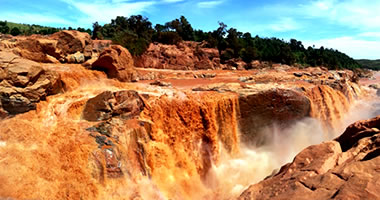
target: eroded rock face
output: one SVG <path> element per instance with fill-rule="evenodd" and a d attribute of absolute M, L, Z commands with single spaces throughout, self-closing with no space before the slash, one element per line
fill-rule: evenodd
<path fill-rule="evenodd" d="M 17 47 L 18 48 L 13 51 L 18 54 L 22 57 L 31 60 L 38 62 L 49 63 L 57 63 L 60 56 L 60 55 L 57 49 L 57 40 L 50 39 L 46 38 L 27 38 L 29 39 L 22 40 L 17 43 Z"/>
<path fill-rule="evenodd" d="M 4 41 L 2 43 L 5 48 L 12 49 L 14 53 L 19 55 L 24 58 L 38 62 L 47 63 L 83 63 L 88 60 L 96 60 L 103 49 L 111 44 L 111 41 L 104 41 L 102 40 L 92 41 L 89 34 L 73 30 L 66 30 L 52 34 L 54 35 L 48 36 L 35 35 L 25 38 L 15 38 L 16 42 Z"/>
<path fill-rule="evenodd" d="M 90 121 L 98 121 L 107 120 L 114 116 L 120 116 L 125 119 L 128 119 L 137 116 L 144 108 L 144 102 L 136 91 L 122 91 L 116 92 L 106 91 L 102 93 L 91 99 L 87 102 L 83 111 L 83 118 Z"/>
<path fill-rule="evenodd" d="M 356 122 L 347 128 L 345 132 L 339 137 L 333 141 L 325 142 L 321 144 L 308 147 L 296 156 L 292 163 L 283 166 L 279 173 L 257 184 L 250 186 L 238 199 L 244 200 L 259 199 L 365 199 L 380 199 L 380 194 L 377 189 L 380 188 L 380 171 L 379 167 L 380 163 L 380 116 L 369 120 Z"/>
<path fill-rule="evenodd" d="M 134 69 L 134 62 L 131 55 L 128 50 L 124 48 L 119 45 L 112 45 L 109 47 L 104 49 L 104 50 L 100 55 L 98 59 L 92 64 L 92 69 L 103 71 L 106 73 L 109 78 L 115 78 L 121 81 L 128 82 L 136 80 L 136 73 Z"/>
<path fill-rule="evenodd" d="M 7 114 L 16 114 L 23 113 L 36 108 L 36 103 L 44 99 L 49 95 L 56 94 L 62 90 L 62 84 L 60 80 L 60 76 L 56 73 L 43 69 L 38 63 L 20 58 L 13 54 L 4 52 L 0 52 L 0 57 L 0 94 L 2 107 Z"/>
<path fill-rule="evenodd" d="M 209 48 L 203 48 L 200 43 L 192 42 L 182 42 L 177 45 L 167 45 L 155 43 L 150 44 L 148 49 L 142 56 L 135 58 L 136 67 L 147 68 L 165 69 L 186 70 L 211 69 L 217 69 L 221 68 L 220 62 L 219 53 L 217 49 Z"/>
<path fill-rule="evenodd" d="M 86 45 L 90 44 L 91 40 L 90 34 L 72 30 L 69 31 L 67 30 L 64 31 L 61 31 L 53 34 L 50 38 L 53 39 L 57 41 L 57 49 L 59 49 L 60 53 L 64 55 L 74 54 L 75 53 L 79 51 L 79 52 L 83 52 Z"/>

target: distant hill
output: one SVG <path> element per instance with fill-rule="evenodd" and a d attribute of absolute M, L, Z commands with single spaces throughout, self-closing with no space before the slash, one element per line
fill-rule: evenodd
<path fill-rule="evenodd" d="M 360 60 L 355 60 L 364 68 L 366 68 L 376 70 L 380 70 L 380 59 L 374 60 L 362 59 L 358 59 Z"/>
<path fill-rule="evenodd" d="M 16 35 L 22 34 L 21 35 L 41 34 L 43 35 L 52 34 L 54 33 L 62 30 L 66 30 L 66 28 L 60 28 L 52 27 L 38 25 L 32 24 L 34 25 L 27 24 L 15 23 L 11 22 L 3 21 L 0 20 L 0 33 Z M 78 27 L 77 29 L 74 29 L 70 27 L 67 28 L 69 30 L 77 30 L 83 32 L 88 32 L 91 36 L 91 30 Z"/>

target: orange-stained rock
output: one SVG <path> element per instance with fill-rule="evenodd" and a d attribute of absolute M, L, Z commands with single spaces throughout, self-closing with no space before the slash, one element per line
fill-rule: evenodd
<path fill-rule="evenodd" d="M 105 49 L 100 55 L 98 59 L 92 65 L 92 69 L 103 71 L 106 73 L 109 78 L 115 78 L 121 81 L 125 82 L 136 81 L 136 72 L 134 68 L 134 62 L 131 55 L 128 50 L 124 48 L 119 45 L 113 45 Z"/>
<path fill-rule="evenodd" d="M 58 48 L 60 54 L 64 57 L 69 54 L 73 54 L 79 51 L 79 52 L 83 52 L 86 45 L 90 44 L 91 40 L 90 34 L 73 30 L 65 30 L 63 31 L 57 32 L 50 36 L 50 38 L 56 40 L 57 42 L 57 50 Z"/>
<path fill-rule="evenodd" d="M 128 119 L 137 116 L 143 110 L 144 106 L 143 101 L 139 95 L 136 91 L 124 91 L 114 92 L 106 91 L 87 101 L 83 111 L 83 119 L 91 121 L 100 121 L 109 119 L 115 116 L 120 116 L 125 119 Z"/>
<path fill-rule="evenodd" d="M 177 45 L 167 45 L 156 43 L 152 43 L 147 50 L 143 55 L 135 58 L 136 67 L 145 68 L 167 69 L 184 70 L 214 69 L 220 68 L 219 53 L 217 49 L 210 48 L 206 48 L 202 47 L 202 44 L 195 42 L 182 42 Z"/>
<path fill-rule="evenodd" d="M 344 133 L 334 141 L 325 142 L 321 144 L 308 147 L 296 156 L 292 163 L 283 166 L 277 174 L 249 187 L 238 199 L 240 200 L 267 199 L 324 199 L 380 199 L 380 194 L 378 189 L 380 186 L 380 172 L 379 168 L 380 162 L 380 116 L 370 120 L 357 122 L 348 127 Z"/>
<path fill-rule="evenodd" d="M 57 59 L 61 58 L 60 57 L 59 51 L 57 49 L 57 40 L 42 38 L 29 38 L 20 41 L 16 44 L 17 48 L 13 51 L 18 54 L 22 57 L 27 59 L 32 60 L 37 62 L 50 63 L 54 62 L 54 60 L 50 58 L 53 57 Z"/>
<path fill-rule="evenodd" d="M 64 62 L 75 63 L 82 63 L 86 60 L 83 54 L 86 46 L 90 46 L 92 41 L 88 33 L 81 32 L 72 30 L 66 30 L 55 33 L 50 36 L 41 36 L 35 35 L 25 38 L 21 38 L 15 45 L 17 48 L 14 49 L 14 53 L 18 54 L 23 57 L 37 62 L 48 63 L 58 63 L 58 61 Z M 77 57 L 77 53 L 82 54 L 81 58 Z"/>
<path fill-rule="evenodd" d="M 0 77 L 0 95 L 2 108 L 9 114 L 17 114 L 29 111 L 30 110 L 36 109 L 36 103 L 44 99 L 49 95 L 56 94 L 61 91 L 62 87 L 59 74 L 48 70 L 44 70 L 38 63 L 20 58 L 13 54 L 4 52 L 0 52 L 0 63 L 4 62 L 7 64 L 2 66 L 0 71 L 2 75 Z"/>

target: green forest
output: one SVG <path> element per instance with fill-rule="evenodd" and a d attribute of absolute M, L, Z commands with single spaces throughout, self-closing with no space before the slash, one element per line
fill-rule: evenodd
<path fill-rule="evenodd" d="M 109 39 L 129 49 L 132 54 L 136 56 L 141 55 L 148 47 L 151 42 L 158 42 L 166 44 L 175 44 L 183 40 L 188 41 L 207 42 L 208 47 L 218 49 L 221 57 L 222 62 L 234 58 L 240 58 L 248 63 L 254 60 L 266 61 L 291 65 L 297 63 L 306 66 L 325 66 L 331 69 L 353 69 L 361 67 L 355 60 L 343 53 L 333 49 L 321 48 L 304 47 L 301 41 L 294 39 L 287 41 L 276 38 L 262 38 L 258 36 L 253 36 L 249 33 L 243 33 L 234 28 L 230 28 L 225 24 L 219 21 L 219 25 L 215 30 L 207 32 L 200 30 L 194 29 L 186 18 L 182 16 L 178 19 L 173 20 L 164 24 L 157 24 L 153 27 L 152 23 L 146 18 L 140 15 L 135 15 L 128 17 L 118 17 L 109 23 L 102 26 L 95 22 L 93 25 L 93 39 Z"/>
<path fill-rule="evenodd" d="M 376 60 L 361 59 L 359 60 L 355 60 L 364 68 L 376 70 L 380 70 L 380 59 Z"/>
<path fill-rule="evenodd" d="M 77 30 L 83 32 L 88 32 L 91 36 L 92 32 L 91 29 L 86 29 L 79 27 L 75 29 L 71 27 L 65 28 L 67 27 L 61 28 L 49 27 L 37 25 L 33 24 L 34 25 L 24 24 L 15 23 L 4 21 L 0 21 L 0 33 L 5 34 L 10 34 L 14 36 L 21 35 L 30 35 L 35 34 L 48 35 L 63 30 Z"/>
<path fill-rule="evenodd" d="M 330 69 L 353 69 L 362 67 L 363 66 L 347 55 L 334 49 L 306 47 L 299 41 L 295 39 L 288 41 L 277 38 L 264 38 L 257 36 L 252 36 L 250 32 L 243 33 L 234 28 L 228 26 L 222 22 L 218 22 L 218 25 L 215 30 L 207 32 L 193 28 L 189 21 L 183 16 L 163 24 L 157 24 L 153 26 L 149 19 L 140 15 L 133 15 L 129 17 L 118 16 L 109 23 L 101 25 L 97 22 L 93 23 L 93 30 L 81 28 L 74 29 L 70 27 L 66 28 L 55 28 L 36 25 L 17 24 L 4 21 L 0 21 L 0 33 L 8 33 L 13 35 L 50 34 L 62 30 L 76 30 L 89 33 L 93 39 L 108 39 L 127 48 L 134 56 L 138 56 L 144 53 L 151 42 L 157 42 L 165 44 L 176 44 L 182 41 L 189 41 L 206 42 L 207 47 L 218 49 L 222 63 L 233 58 L 239 58 L 248 63 L 255 60 L 292 65 L 297 63 L 303 66 L 324 66 Z"/>

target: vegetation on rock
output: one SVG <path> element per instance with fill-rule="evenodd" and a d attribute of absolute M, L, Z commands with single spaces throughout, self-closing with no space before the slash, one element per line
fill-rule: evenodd
<path fill-rule="evenodd" d="M 183 40 L 188 41 L 207 42 L 207 47 L 218 48 L 222 63 L 234 58 L 240 58 L 247 63 L 256 60 L 267 61 L 291 65 L 297 63 L 306 66 L 326 66 L 330 69 L 340 69 L 342 68 L 353 69 L 361 67 L 356 61 L 345 54 L 336 50 L 322 47 L 320 49 L 311 47 L 305 48 L 301 41 L 297 41 L 296 39 L 292 39 L 288 42 L 277 38 L 262 38 L 258 36 L 252 37 L 251 33 L 243 33 L 234 28 L 227 29 L 227 25 L 219 21 L 219 26 L 216 30 L 207 32 L 194 29 L 184 16 L 166 23 L 164 25 L 158 24 L 152 28 L 152 24 L 148 19 L 138 15 L 128 17 L 118 17 L 102 27 L 97 22 L 93 24 L 93 38 L 104 39 L 111 39 L 116 43 L 126 47 L 135 57 L 145 52 L 150 42 L 159 42 L 165 44 L 177 44 Z"/>

